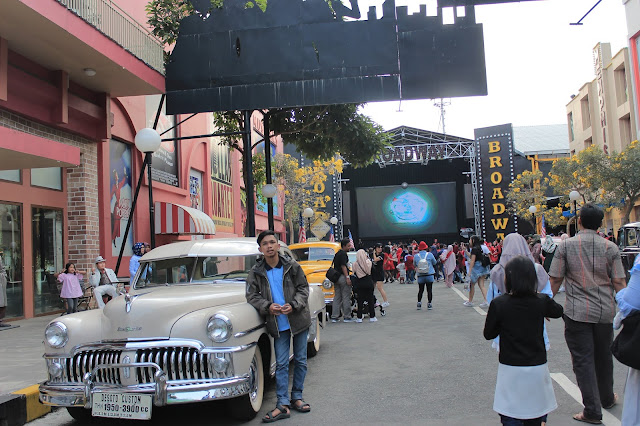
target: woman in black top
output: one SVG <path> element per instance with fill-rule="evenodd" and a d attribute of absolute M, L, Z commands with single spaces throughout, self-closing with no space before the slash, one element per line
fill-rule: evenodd
<path fill-rule="evenodd" d="M 557 408 L 555 397 L 547 364 L 547 357 L 543 334 L 544 318 L 561 318 L 564 309 L 546 294 L 537 294 L 537 276 L 533 262 L 527 257 L 517 256 L 505 265 L 505 283 L 507 293 L 494 299 L 490 304 L 484 328 L 484 336 L 488 341 L 500 336 L 499 364 L 493 409 L 500 414 L 503 425 L 539 425 L 546 419 L 546 415 Z"/>
<path fill-rule="evenodd" d="M 383 247 L 381 243 L 376 243 L 374 247 L 374 252 L 372 258 L 372 269 L 371 273 L 372 279 L 375 283 L 377 288 L 381 295 L 383 299 L 382 308 L 389 306 L 386 293 L 383 288 L 384 272 L 383 266 L 384 260 Z"/>

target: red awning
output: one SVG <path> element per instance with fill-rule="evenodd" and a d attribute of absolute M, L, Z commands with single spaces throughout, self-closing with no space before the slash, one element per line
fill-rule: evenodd
<path fill-rule="evenodd" d="M 215 235 L 215 225 L 212 219 L 208 215 L 201 211 L 193 208 L 175 204 L 163 202 L 155 202 L 155 230 L 156 234 L 184 234 Z"/>

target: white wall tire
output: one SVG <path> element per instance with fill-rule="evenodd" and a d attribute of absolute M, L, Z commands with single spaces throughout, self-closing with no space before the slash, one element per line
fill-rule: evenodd
<path fill-rule="evenodd" d="M 250 367 L 250 389 L 249 394 L 230 400 L 231 415 L 238 420 L 251 420 L 257 415 L 261 408 L 263 399 L 265 380 L 263 362 L 259 346 L 256 346 L 254 355 Z"/>
<path fill-rule="evenodd" d="M 320 349 L 321 339 L 321 327 L 320 323 L 321 319 L 318 319 L 315 321 L 316 325 L 316 332 L 314 340 L 308 343 L 307 350 L 307 357 L 310 358 L 316 356 Z"/>

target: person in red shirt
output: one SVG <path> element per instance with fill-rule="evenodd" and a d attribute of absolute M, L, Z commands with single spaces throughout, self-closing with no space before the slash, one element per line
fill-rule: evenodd
<path fill-rule="evenodd" d="M 407 283 L 414 283 L 415 281 L 415 267 L 414 260 L 413 251 L 410 247 L 409 252 L 409 254 L 405 256 L 405 265 L 407 273 Z"/>

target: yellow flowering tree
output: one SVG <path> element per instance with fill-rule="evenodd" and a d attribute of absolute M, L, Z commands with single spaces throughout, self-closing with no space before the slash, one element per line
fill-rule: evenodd
<path fill-rule="evenodd" d="M 318 197 L 323 197 L 324 202 L 330 201 L 331 197 L 315 192 L 314 189 L 323 186 L 330 176 L 342 173 L 343 167 L 343 160 L 337 156 L 327 160 L 314 160 L 312 164 L 304 167 L 300 167 L 298 160 L 288 154 L 277 153 L 273 158 L 273 182 L 278 188 L 278 192 L 284 195 L 284 215 L 289 227 L 290 243 L 292 243 L 296 223 L 302 210 L 307 207 L 312 207 L 316 204 Z M 265 172 L 265 162 L 263 154 L 254 155 L 254 181 L 256 188 L 260 188 L 266 183 Z"/>
<path fill-rule="evenodd" d="M 534 216 L 529 212 L 529 208 L 533 205 L 537 208 L 536 217 L 540 217 L 544 214 L 547 226 L 556 226 L 564 224 L 566 219 L 562 215 L 562 210 L 561 206 L 553 207 L 548 207 L 546 193 L 549 186 L 549 178 L 543 178 L 542 172 L 538 170 L 536 171 L 525 171 L 517 176 L 511 183 L 508 190 L 505 195 L 509 212 L 521 218 L 529 221 L 535 229 Z"/>
<path fill-rule="evenodd" d="M 575 190 L 581 195 L 583 202 L 590 202 L 601 203 L 605 202 L 606 195 L 602 189 L 602 172 L 605 167 L 606 159 L 603 152 L 596 147 L 592 146 L 569 158 L 561 158 L 554 161 L 552 168 L 549 174 L 549 183 L 556 193 L 568 196 L 569 192 Z"/>
<path fill-rule="evenodd" d="M 599 190 L 607 196 L 603 196 L 607 206 L 620 206 L 624 225 L 630 221 L 630 214 L 633 209 L 635 204 L 640 198 L 640 144 L 636 140 L 620 153 L 613 153 L 609 156 L 602 155 L 606 157 L 607 161 L 603 162 L 600 172 L 601 177 L 599 182 L 601 185 Z"/>

